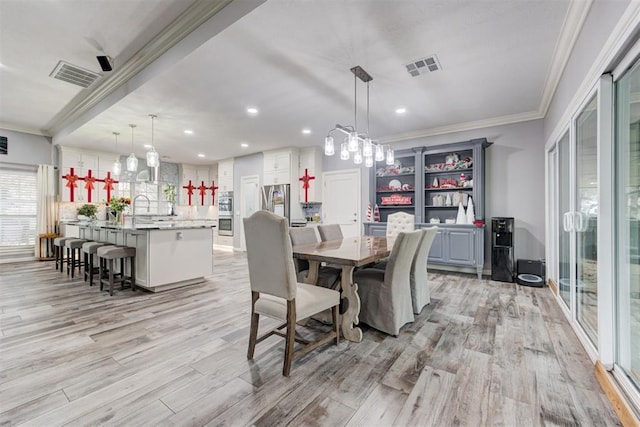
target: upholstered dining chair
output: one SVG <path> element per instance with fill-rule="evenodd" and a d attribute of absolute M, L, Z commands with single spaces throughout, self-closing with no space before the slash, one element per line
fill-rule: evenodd
<path fill-rule="evenodd" d="M 415 230 L 415 217 L 413 214 L 409 214 L 405 212 L 397 212 L 392 214 L 388 215 L 387 220 L 386 237 L 393 237 L 397 236 L 401 232 L 409 232 Z"/>
<path fill-rule="evenodd" d="M 411 232 L 401 232 L 396 237 L 385 269 L 369 268 L 359 270 L 353 273 L 354 282 L 358 284 L 358 291 L 361 302 L 359 320 L 374 328 L 391 335 L 397 336 L 401 327 L 405 324 L 414 321 L 410 283 L 410 272 L 416 250 L 422 237 L 422 230 Z"/>
<path fill-rule="evenodd" d="M 413 311 L 416 314 L 420 314 L 425 305 L 430 304 L 430 294 L 427 277 L 427 260 L 430 248 L 437 233 L 438 227 L 430 227 L 421 230 L 422 234 L 420 241 L 415 253 L 412 264 L 410 274 L 410 283 Z"/>
<path fill-rule="evenodd" d="M 258 211 L 249 217 L 243 219 L 246 239 L 246 244 L 252 302 L 250 331 L 247 358 L 253 359 L 256 344 L 274 334 L 286 338 L 285 347 L 283 375 L 289 376 L 293 360 L 332 340 L 337 344 L 339 339 L 339 325 L 338 306 L 341 298 L 337 291 L 297 282 L 292 253 L 292 247 L 288 231 L 287 219 L 266 211 Z M 333 330 L 323 335 L 312 343 L 295 336 L 296 321 L 304 319 L 329 308 L 332 310 Z M 258 332 L 260 314 L 286 323 L 258 337 Z M 303 347 L 294 352 L 294 341 L 302 343 Z M 286 333 L 280 331 L 286 327 Z"/>
<path fill-rule="evenodd" d="M 321 241 L 338 240 L 343 239 L 343 235 L 339 224 L 328 224 L 326 225 L 318 225 L 318 230 L 320 237 Z"/>
<path fill-rule="evenodd" d="M 317 284 L 319 286 L 334 289 L 338 289 L 340 285 L 340 281 L 341 269 L 337 268 L 323 266 L 319 268 Z M 289 235 L 293 246 L 310 243 L 317 243 L 318 239 L 315 230 L 311 227 L 296 227 L 294 228 L 289 228 Z M 309 261 L 298 259 L 294 259 L 296 269 L 297 281 L 304 282 L 309 272 Z"/>

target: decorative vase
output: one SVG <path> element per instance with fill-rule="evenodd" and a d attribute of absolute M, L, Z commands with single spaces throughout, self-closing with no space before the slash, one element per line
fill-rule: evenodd
<path fill-rule="evenodd" d="M 457 216 L 456 220 L 456 224 L 467 224 L 467 219 L 464 208 L 461 202 L 460 204 L 459 202 Z"/>
<path fill-rule="evenodd" d="M 108 212 L 108 222 L 111 224 L 116 225 L 120 225 L 122 222 L 122 211 L 118 211 L 110 210 Z"/>

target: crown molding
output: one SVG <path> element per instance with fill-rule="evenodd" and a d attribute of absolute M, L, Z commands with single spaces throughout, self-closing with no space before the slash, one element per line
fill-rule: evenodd
<path fill-rule="evenodd" d="M 379 139 L 383 143 L 397 142 L 412 139 L 459 132 L 517 123 L 540 119 L 544 117 L 537 111 L 529 111 L 531 112 L 520 113 L 480 120 L 454 124 L 426 129 L 408 133 L 398 134 Z"/>
<path fill-rule="evenodd" d="M 47 130 L 50 134 L 55 135 L 75 122 L 109 95 L 122 86 L 182 40 L 196 29 L 231 3 L 233 0 L 195 0 L 190 7 L 179 16 L 121 66 L 112 72 L 108 78 L 104 80 L 82 99 L 71 105 L 67 105 L 52 121 Z"/>
<path fill-rule="evenodd" d="M 574 0 L 569 5 L 554 51 L 550 67 L 547 74 L 539 108 L 540 113 L 545 117 L 561 78 L 582 28 L 590 10 L 593 0 Z"/>
<path fill-rule="evenodd" d="M 42 130 L 28 128 L 24 128 L 13 125 L 8 123 L 0 122 L 0 129 L 17 132 L 35 135 L 51 138 L 51 135 L 46 132 Z"/>
<path fill-rule="evenodd" d="M 554 124 L 554 128 L 546 142 L 545 146 L 552 146 L 567 127 L 572 117 L 576 112 L 578 107 L 591 92 L 593 88 L 597 83 L 601 75 L 610 69 L 614 68 L 617 64 L 613 63 L 617 57 L 621 54 L 625 44 L 630 40 L 634 33 L 640 29 L 640 1 L 631 1 L 627 8 L 624 12 L 586 74 L 581 84 L 576 91 L 573 97 L 565 108 L 564 112 L 558 122 Z"/>

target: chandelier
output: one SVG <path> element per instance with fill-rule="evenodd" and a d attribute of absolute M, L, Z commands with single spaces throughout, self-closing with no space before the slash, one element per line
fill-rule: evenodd
<path fill-rule="evenodd" d="M 349 160 L 353 154 L 353 158 L 354 164 L 361 164 L 364 162 L 366 167 L 372 167 L 375 161 L 382 161 L 386 159 L 386 164 L 390 165 L 394 165 L 394 151 L 390 147 L 377 143 L 370 137 L 369 128 L 369 84 L 373 79 L 362 67 L 357 66 L 350 69 L 354 76 L 354 125 L 350 125 L 344 126 L 337 123 L 334 128 L 330 130 L 325 138 L 325 155 L 330 156 L 335 154 L 334 140 L 332 133 L 339 131 L 345 135 L 340 147 L 340 158 L 343 160 Z M 366 132 L 359 132 L 357 124 L 357 80 L 358 78 L 367 85 L 367 121 Z"/>

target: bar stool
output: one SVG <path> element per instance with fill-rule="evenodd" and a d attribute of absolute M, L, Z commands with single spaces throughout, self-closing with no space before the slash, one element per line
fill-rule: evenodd
<path fill-rule="evenodd" d="M 88 241 L 85 239 L 76 239 L 78 238 L 65 241 L 65 247 L 67 250 L 67 275 L 71 274 L 71 278 L 74 279 L 75 267 L 77 266 L 80 273 L 83 264 L 82 259 L 81 253 L 83 244 Z"/>
<path fill-rule="evenodd" d="M 98 242 L 87 242 L 82 245 L 82 251 L 84 255 L 84 273 L 83 278 L 86 283 L 88 276 L 90 286 L 94 285 L 93 284 L 93 274 L 99 272 L 99 268 L 94 266 L 93 261 L 99 247 L 110 246 L 114 246 L 108 243 Z"/>
<path fill-rule="evenodd" d="M 116 281 L 121 284 L 121 289 L 124 289 L 124 286 L 128 281 L 133 292 L 135 289 L 135 261 L 136 249 L 132 247 L 103 246 L 96 249 L 99 260 L 99 270 L 100 290 L 102 291 L 105 284 L 109 284 L 109 293 L 113 297 L 113 287 Z M 130 276 L 125 276 L 125 267 L 124 262 L 128 257 L 130 260 Z M 114 260 L 120 260 L 120 273 L 115 273 L 114 268 Z M 108 280 L 104 280 L 104 261 L 107 261 L 108 275 Z"/>
<path fill-rule="evenodd" d="M 63 271 L 64 252 L 65 242 L 69 240 L 75 239 L 72 237 L 59 237 L 54 239 L 54 248 L 55 264 L 56 270 Z"/>

